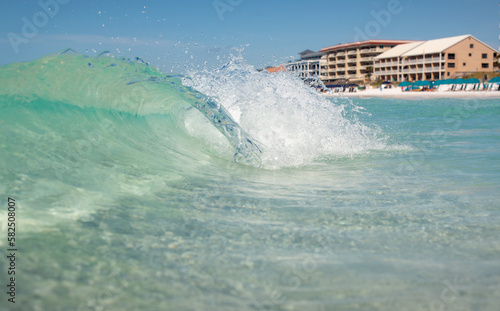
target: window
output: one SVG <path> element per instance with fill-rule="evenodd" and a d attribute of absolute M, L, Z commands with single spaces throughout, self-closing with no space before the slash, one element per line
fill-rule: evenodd
<path fill-rule="evenodd" d="M 466 65 L 466 63 L 463 63 L 464 68 Z"/>
<path fill-rule="evenodd" d="M 450 76 L 450 72 L 447 72 L 447 76 Z"/>
<path fill-rule="evenodd" d="M 487 59 L 487 53 L 483 53 L 482 55 L 482 59 Z"/>
<path fill-rule="evenodd" d="M 448 68 L 455 68 L 455 63 L 448 63 Z"/>
<path fill-rule="evenodd" d="M 474 48 L 474 44 L 470 44 L 470 48 Z"/>
<path fill-rule="evenodd" d="M 482 68 L 489 68 L 489 63 L 482 63 Z"/>
<path fill-rule="evenodd" d="M 472 53 L 469 53 L 469 57 L 473 56 L 472 55 Z"/>
<path fill-rule="evenodd" d="M 453 53 L 449 53 L 448 55 L 448 59 L 455 59 L 455 54 Z"/>

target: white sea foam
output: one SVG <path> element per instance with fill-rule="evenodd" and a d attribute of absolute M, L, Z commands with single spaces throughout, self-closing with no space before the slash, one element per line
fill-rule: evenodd
<path fill-rule="evenodd" d="M 264 168 L 274 168 L 305 165 L 322 156 L 337 155 L 352 155 L 386 147 L 376 128 L 367 126 L 356 120 L 361 110 L 349 100 L 339 101 L 326 99 L 300 79 L 287 72 L 269 73 L 265 71 L 259 72 L 253 66 L 247 65 L 241 57 L 235 57 L 222 68 L 211 71 L 192 72 L 188 74 L 192 79 L 183 81 L 185 84 L 193 87 L 203 93 L 214 98 L 229 111 L 232 117 L 263 149 L 262 164 Z"/>

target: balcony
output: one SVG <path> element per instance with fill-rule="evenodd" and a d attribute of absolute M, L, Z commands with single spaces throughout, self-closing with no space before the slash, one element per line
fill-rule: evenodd
<path fill-rule="evenodd" d="M 444 62 L 445 60 L 445 58 L 433 57 L 426 57 L 425 60 L 425 62 L 423 58 L 416 59 L 404 60 L 403 60 L 402 64 L 418 64 L 429 63 Z"/>
<path fill-rule="evenodd" d="M 376 48 L 370 48 L 368 49 L 361 49 L 360 52 L 362 54 L 371 53 L 376 52 Z"/>
<path fill-rule="evenodd" d="M 374 67 L 379 68 L 388 67 L 397 66 L 399 65 L 398 62 L 386 62 L 384 63 L 376 63 L 375 62 Z"/>
<path fill-rule="evenodd" d="M 357 54 L 357 51 L 355 50 L 350 50 L 350 52 L 349 50 L 347 54 L 350 55 Z"/>
<path fill-rule="evenodd" d="M 382 75 L 394 74 L 398 74 L 400 72 L 397 70 L 388 70 L 384 71 L 378 71 L 377 74 Z"/>
<path fill-rule="evenodd" d="M 436 72 L 445 71 L 445 69 L 444 68 L 434 67 L 436 68 L 431 68 L 423 70 L 422 68 L 415 68 L 407 69 L 403 69 L 399 72 L 404 73 L 420 73 L 425 72 L 423 73 Z"/>

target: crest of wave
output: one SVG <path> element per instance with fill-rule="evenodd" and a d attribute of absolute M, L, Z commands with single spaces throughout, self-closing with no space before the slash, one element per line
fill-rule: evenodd
<path fill-rule="evenodd" d="M 262 165 L 266 168 L 274 168 L 304 165 L 322 157 L 339 155 L 343 156 L 362 153 L 372 149 L 380 149 L 384 147 L 383 139 L 377 137 L 377 131 L 359 122 L 357 116 L 361 112 L 359 107 L 353 105 L 351 101 L 330 101 L 300 79 L 288 72 L 269 73 L 265 71 L 259 72 L 252 66 L 245 63 L 241 57 L 234 57 L 227 64 L 218 70 L 189 73 L 190 80 L 185 79 L 184 83 L 209 96 L 213 97 L 228 110 L 234 120 L 258 143 L 262 150 Z"/>

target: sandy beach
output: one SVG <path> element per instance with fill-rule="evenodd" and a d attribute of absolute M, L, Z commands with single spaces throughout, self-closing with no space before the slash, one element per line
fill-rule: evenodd
<path fill-rule="evenodd" d="M 500 99 L 500 91 L 440 91 L 410 92 L 405 92 L 401 91 L 401 88 L 394 88 L 390 89 L 383 89 L 382 91 L 379 89 L 369 89 L 355 92 L 333 93 L 324 96 L 333 98 L 338 97 L 361 98 L 372 98 L 376 97 L 389 98 L 416 99 L 448 98 L 473 99 L 479 98 L 484 99 Z"/>

